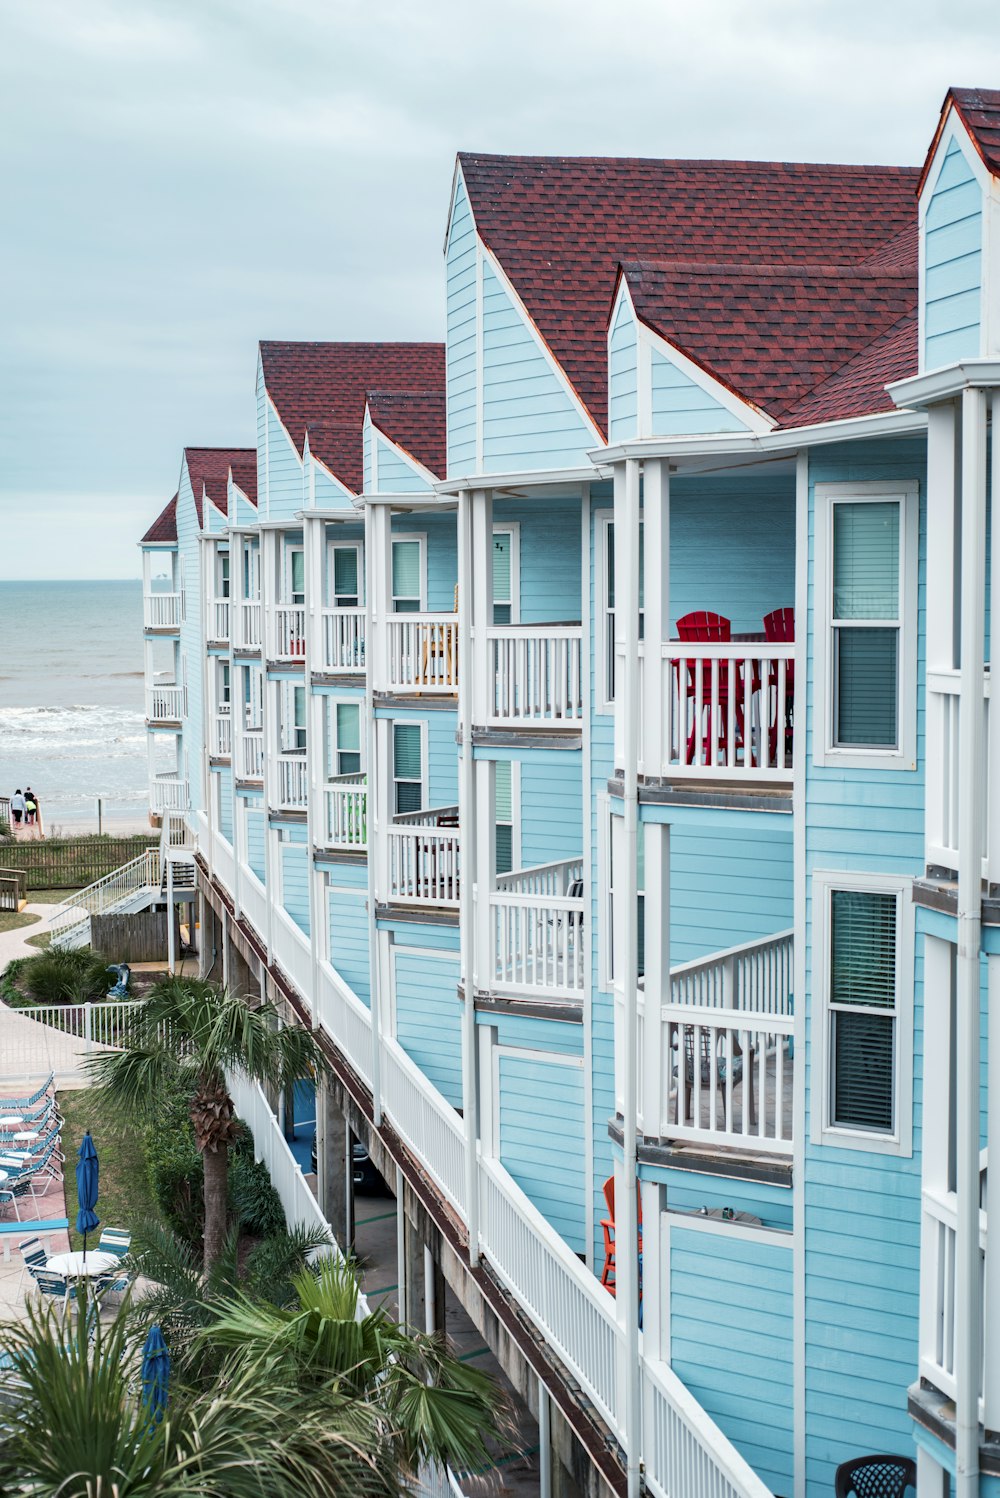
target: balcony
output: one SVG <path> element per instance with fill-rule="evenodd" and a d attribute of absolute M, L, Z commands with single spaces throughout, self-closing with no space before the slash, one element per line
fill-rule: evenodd
<path fill-rule="evenodd" d="M 363 673 L 365 668 L 365 608 L 349 608 L 326 608 L 322 610 L 322 670 L 333 673 Z"/>
<path fill-rule="evenodd" d="M 144 629 L 151 631 L 178 631 L 181 623 L 181 594 L 178 592 L 144 593 Z"/>
<path fill-rule="evenodd" d="M 305 607 L 279 604 L 273 609 L 271 652 L 272 658 L 280 660 L 304 661 L 305 653 Z"/>
<path fill-rule="evenodd" d="M 154 725 L 178 726 L 183 716 L 183 688 L 173 685 L 163 685 L 148 688 L 146 694 L 146 714 L 147 724 Z"/>
<path fill-rule="evenodd" d="M 456 695 L 458 686 L 458 620 L 456 615 L 394 614 L 386 619 L 387 649 L 387 679 L 381 689 L 396 693 L 426 693 L 444 695 Z"/>
<path fill-rule="evenodd" d="M 954 1191 L 936 1191 L 925 1187 L 922 1194 L 921 1273 L 922 1323 L 920 1345 L 920 1375 L 951 1400 L 957 1398 L 956 1353 L 961 1331 L 956 1300 L 958 1198 Z M 985 1270 L 988 1218 L 984 1205 L 986 1200 L 987 1154 L 984 1149 L 980 1158 L 980 1207 L 979 1220 L 981 1284 L 985 1283 Z M 980 1372 L 980 1400 L 985 1396 L 987 1363 Z M 986 1412 L 981 1403 L 980 1418 L 985 1420 Z"/>
<path fill-rule="evenodd" d="M 238 636 L 232 641 L 236 648 L 251 650 L 260 650 L 262 641 L 261 622 L 261 605 L 259 600 L 243 600 L 238 605 L 236 615 L 239 622 Z"/>
<path fill-rule="evenodd" d="M 248 728 L 240 737 L 238 741 L 239 750 L 238 757 L 238 778 L 248 781 L 262 781 L 264 760 L 263 733 L 261 728 Z"/>
<path fill-rule="evenodd" d="M 791 784 L 793 776 L 794 644 L 732 642 L 700 643 L 673 641 L 662 644 L 660 690 L 663 714 L 659 764 L 643 764 L 644 774 L 670 779 L 711 779 Z M 650 697 L 643 692 L 644 708 Z"/>
<path fill-rule="evenodd" d="M 460 833 L 458 825 L 458 806 L 451 806 L 404 814 L 396 817 L 388 830 L 388 896 L 390 903 L 409 905 L 426 905 L 457 909 L 459 901 L 460 857 Z"/>
<path fill-rule="evenodd" d="M 325 826 L 326 847 L 346 852 L 362 852 L 367 850 L 368 842 L 367 815 L 367 782 L 364 776 L 352 774 L 334 778 L 325 788 L 326 821 Z"/>
<path fill-rule="evenodd" d="M 209 639 L 215 642 L 228 642 L 230 631 L 230 604 L 228 599 L 211 599 L 208 606 L 208 623 Z"/>
<path fill-rule="evenodd" d="M 487 632 L 491 688 L 486 722 L 491 726 L 579 727 L 583 717 L 581 626 L 577 624 L 492 627 Z"/>
<path fill-rule="evenodd" d="M 496 877 L 496 889 L 490 896 L 495 951 L 494 986 L 508 994 L 546 997 L 582 995 L 587 948 L 584 930 L 583 866 L 580 858 L 527 868 Z"/>
<path fill-rule="evenodd" d="M 929 867 L 957 870 L 959 858 L 959 823 L 960 673 L 956 670 L 928 670 L 926 696 L 927 752 L 926 775 L 926 862 Z M 991 872 L 990 848 L 997 845 L 995 830 L 991 829 L 989 755 L 990 681 L 987 677 L 984 698 L 985 731 L 984 762 L 986 770 L 982 799 L 986 832 L 986 853 L 983 866 L 983 878 L 997 883 L 998 875 Z"/>
<path fill-rule="evenodd" d="M 284 810 L 306 811 L 308 803 L 308 768 L 305 753 L 282 753 L 277 759 L 277 781 L 275 807 Z"/>
<path fill-rule="evenodd" d="M 228 709 L 218 713 L 213 717 L 211 725 L 211 740 L 210 751 L 213 757 L 224 758 L 230 758 L 232 753 L 232 720 Z"/>
<path fill-rule="evenodd" d="M 186 811 L 188 807 L 188 793 L 186 781 L 173 772 L 156 775 L 150 784 L 150 809 L 152 814 L 161 816 L 167 811 Z"/>

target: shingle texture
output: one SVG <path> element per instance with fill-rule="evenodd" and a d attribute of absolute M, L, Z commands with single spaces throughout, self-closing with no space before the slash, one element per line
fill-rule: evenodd
<path fill-rule="evenodd" d="M 223 515 L 227 515 L 228 505 L 227 487 L 230 468 L 238 468 L 245 473 L 251 464 L 256 465 L 256 449 L 200 448 L 187 447 L 183 452 L 194 497 L 199 526 L 204 527 L 203 494 L 207 494 L 209 499 Z"/>
<path fill-rule="evenodd" d="M 310 448 L 350 491 L 360 493 L 363 483 L 363 419 L 367 393 L 372 390 L 411 391 L 444 390 L 445 353 L 443 344 L 417 343 L 324 343 L 264 342 L 259 346 L 266 390 L 301 456 L 307 430 Z M 414 432 L 408 450 L 435 473 L 443 469 L 436 432 L 426 439 Z"/>
<path fill-rule="evenodd" d="M 990 171 L 995 175 L 1000 175 L 1000 90 L 988 89 L 952 88 L 946 98 L 943 113 L 947 111 L 949 102 L 953 101 L 973 141 Z"/>
<path fill-rule="evenodd" d="M 435 390 L 416 391 L 372 390 L 368 392 L 368 404 L 373 424 L 397 445 L 437 476 L 443 476 L 446 468 L 446 399 L 443 387 Z"/>
<path fill-rule="evenodd" d="M 247 453 L 231 464 L 233 480 L 249 501 L 256 507 L 257 501 L 257 463 L 255 450 L 247 450 Z"/>
<path fill-rule="evenodd" d="M 536 326 L 602 431 L 607 406 L 607 320 L 620 264 L 629 265 L 645 288 L 645 316 L 685 353 L 777 419 L 911 309 L 916 295 L 916 169 L 767 163 L 506 157 L 463 154 L 460 160 L 479 234 L 502 264 Z"/>
<path fill-rule="evenodd" d="M 164 543 L 177 542 L 176 510 L 178 495 L 175 494 L 142 538 L 140 544 Z"/>

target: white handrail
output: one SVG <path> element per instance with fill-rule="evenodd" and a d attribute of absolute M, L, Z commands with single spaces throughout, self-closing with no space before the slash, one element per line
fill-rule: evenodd
<path fill-rule="evenodd" d="M 235 642 L 239 647 L 250 649 L 259 649 L 261 645 L 261 604 L 259 600 L 243 600 L 239 606 L 240 630 L 239 640 Z"/>
<path fill-rule="evenodd" d="M 180 603 L 181 597 L 180 592 L 166 592 L 162 593 L 144 593 L 144 627 L 148 629 L 174 629 L 179 627 L 181 611 Z"/>
<path fill-rule="evenodd" d="M 246 729 L 239 737 L 239 777 L 248 780 L 260 780 L 263 776 L 264 750 L 262 729 Z"/>
<path fill-rule="evenodd" d="M 308 768 L 305 754 L 281 754 L 278 759 L 278 806 L 289 809 L 305 809 L 308 801 Z"/>
<path fill-rule="evenodd" d="M 226 599 L 215 599 L 210 601 L 209 614 L 210 624 L 209 639 L 228 642 L 230 629 L 230 601 Z"/>
<path fill-rule="evenodd" d="M 496 879 L 496 889 L 513 893 L 567 895 L 571 885 L 583 878 L 583 862 L 579 857 L 535 866 L 530 866 L 498 875 Z"/>
<path fill-rule="evenodd" d="M 55 940 L 55 935 L 64 933 L 68 926 L 76 927 L 83 924 L 78 911 L 84 910 L 87 916 L 106 912 L 121 902 L 145 889 L 159 889 L 161 877 L 160 852 L 156 849 L 146 849 L 127 863 L 56 906 L 48 920 Z"/>
<path fill-rule="evenodd" d="M 392 824 L 387 830 L 389 899 L 396 903 L 458 907 L 461 849 L 461 834 L 459 828 L 438 828 L 433 825 Z"/>
<path fill-rule="evenodd" d="M 147 689 L 146 698 L 146 717 L 149 722 L 179 722 L 183 715 L 183 688 L 171 685 L 155 685 Z"/>
<path fill-rule="evenodd" d="M 305 654 L 305 610 L 303 606 L 278 604 L 274 606 L 272 619 L 274 635 L 272 640 L 275 658 L 298 660 L 303 659 Z"/>
<path fill-rule="evenodd" d="M 749 779 L 785 783 L 792 781 L 792 716 L 794 704 L 794 644 L 775 643 L 668 641 L 661 645 L 662 696 L 664 715 L 659 767 L 647 766 L 645 771 L 673 778 Z M 642 667 L 645 672 L 649 657 L 644 651 Z"/>
<path fill-rule="evenodd" d="M 672 967 L 670 977 L 670 1004 L 696 1005 L 744 1011 L 756 1014 L 792 1014 L 794 929 L 788 929 L 767 937 L 754 940 Z"/>
<path fill-rule="evenodd" d="M 487 628 L 490 682 L 488 722 L 495 725 L 530 722 L 556 727 L 577 725 L 583 717 L 582 665 L 582 631 L 580 625 L 539 624 Z"/>
<path fill-rule="evenodd" d="M 379 689 L 455 694 L 458 686 L 458 621 L 456 615 L 416 614 L 391 614 L 385 620 L 388 681 L 376 684 Z"/>
<path fill-rule="evenodd" d="M 323 625 L 323 668 L 331 672 L 363 672 L 365 667 L 365 628 L 366 610 L 362 607 L 347 608 L 325 608 L 321 610 Z"/>

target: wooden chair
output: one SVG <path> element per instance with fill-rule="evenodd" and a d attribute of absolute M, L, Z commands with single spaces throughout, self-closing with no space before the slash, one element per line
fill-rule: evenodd
<path fill-rule="evenodd" d="M 692 723 L 687 742 L 686 764 L 694 763 L 696 737 L 703 719 L 708 715 L 703 727 L 702 760 L 707 765 L 714 764 L 719 753 L 725 758 L 730 686 L 729 662 L 719 661 L 715 693 L 718 721 L 713 725 L 711 720 L 713 709 L 713 684 L 711 666 L 702 668 L 700 701 L 698 701 L 698 672 L 696 660 L 690 659 L 674 665 L 679 696 L 681 688 L 680 667 L 686 667 L 687 678 L 686 693 L 693 703 Z M 679 618 L 677 622 L 678 637 L 682 641 L 697 641 L 709 643 L 729 642 L 731 638 L 731 621 L 724 616 L 708 611 L 693 611 Z M 744 730 L 741 682 L 735 681 L 736 697 L 734 702 L 737 746 L 744 743 Z"/>

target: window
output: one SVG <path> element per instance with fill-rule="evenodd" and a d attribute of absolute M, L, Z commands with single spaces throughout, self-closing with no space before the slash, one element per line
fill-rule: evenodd
<path fill-rule="evenodd" d="M 288 602 L 294 606 L 302 606 L 305 602 L 305 584 L 304 551 L 301 547 L 289 547 L 287 553 L 287 571 L 289 590 Z"/>
<path fill-rule="evenodd" d="M 284 682 L 282 686 L 283 699 L 282 706 L 282 752 L 304 751 L 306 747 L 306 697 L 305 686 Z"/>
<path fill-rule="evenodd" d="M 252 543 L 245 547 L 243 553 L 243 586 L 245 599 L 249 601 L 258 601 L 260 596 L 260 570 L 259 565 L 260 557 L 258 545 Z"/>
<path fill-rule="evenodd" d="M 816 492 L 817 578 L 825 580 L 825 602 L 818 588 L 817 609 L 826 611 L 826 647 L 817 651 L 817 699 L 826 715 L 823 730 L 816 738 L 816 762 L 901 769 L 914 767 L 916 730 L 916 551 L 917 493 L 915 485 L 888 491 L 881 485 L 819 486 Z"/>
<path fill-rule="evenodd" d="M 394 810 L 397 815 L 421 810 L 423 805 L 422 752 L 422 732 L 419 724 L 398 724 L 393 724 L 393 768 Z"/>
<path fill-rule="evenodd" d="M 422 605 L 422 548 L 419 539 L 405 539 L 392 541 L 391 587 L 392 591 L 392 610 L 396 612 L 420 612 Z"/>
<path fill-rule="evenodd" d="M 615 637 L 616 619 L 615 546 L 615 530 L 613 518 L 609 512 L 597 515 L 599 557 L 596 583 L 597 591 L 597 610 L 598 658 L 603 664 L 603 701 L 600 710 L 612 713 L 615 697 L 617 660 Z M 640 640 L 644 638 L 644 530 L 640 521 L 639 542 L 639 612 L 638 635 Z"/>
<path fill-rule="evenodd" d="M 513 532 L 509 530 L 495 530 L 493 536 L 492 566 L 493 570 L 492 586 L 493 598 L 493 624 L 506 625 L 514 622 L 513 599 Z"/>
<path fill-rule="evenodd" d="M 360 703 L 337 702 L 335 706 L 334 723 L 335 734 L 334 771 L 335 775 L 359 774 L 362 767 L 361 742 L 361 721 Z"/>
<path fill-rule="evenodd" d="M 332 606 L 339 608 L 354 608 L 361 605 L 361 585 L 360 548 L 356 545 L 335 544 L 330 547 L 329 572 Z"/>
<path fill-rule="evenodd" d="M 220 552 L 218 558 L 218 595 L 220 599 L 230 599 L 230 557 L 228 552 Z"/>
<path fill-rule="evenodd" d="M 814 917 L 817 927 L 815 992 L 821 997 L 813 1022 L 821 1025 L 814 1068 L 813 1140 L 898 1153 L 910 1152 L 912 1124 L 912 923 L 905 895 L 907 880 L 865 876 L 817 875 L 814 885 Z"/>
<path fill-rule="evenodd" d="M 230 663 L 225 660 L 220 660 L 218 664 L 219 669 L 218 682 L 218 698 L 220 711 L 228 714 L 231 701 L 231 686 Z"/>
<path fill-rule="evenodd" d="M 508 761 L 496 761 L 495 768 L 494 803 L 495 827 L 495 874 L 509 873 L 514 865 L 513 784 L 512 763 Z"/>

